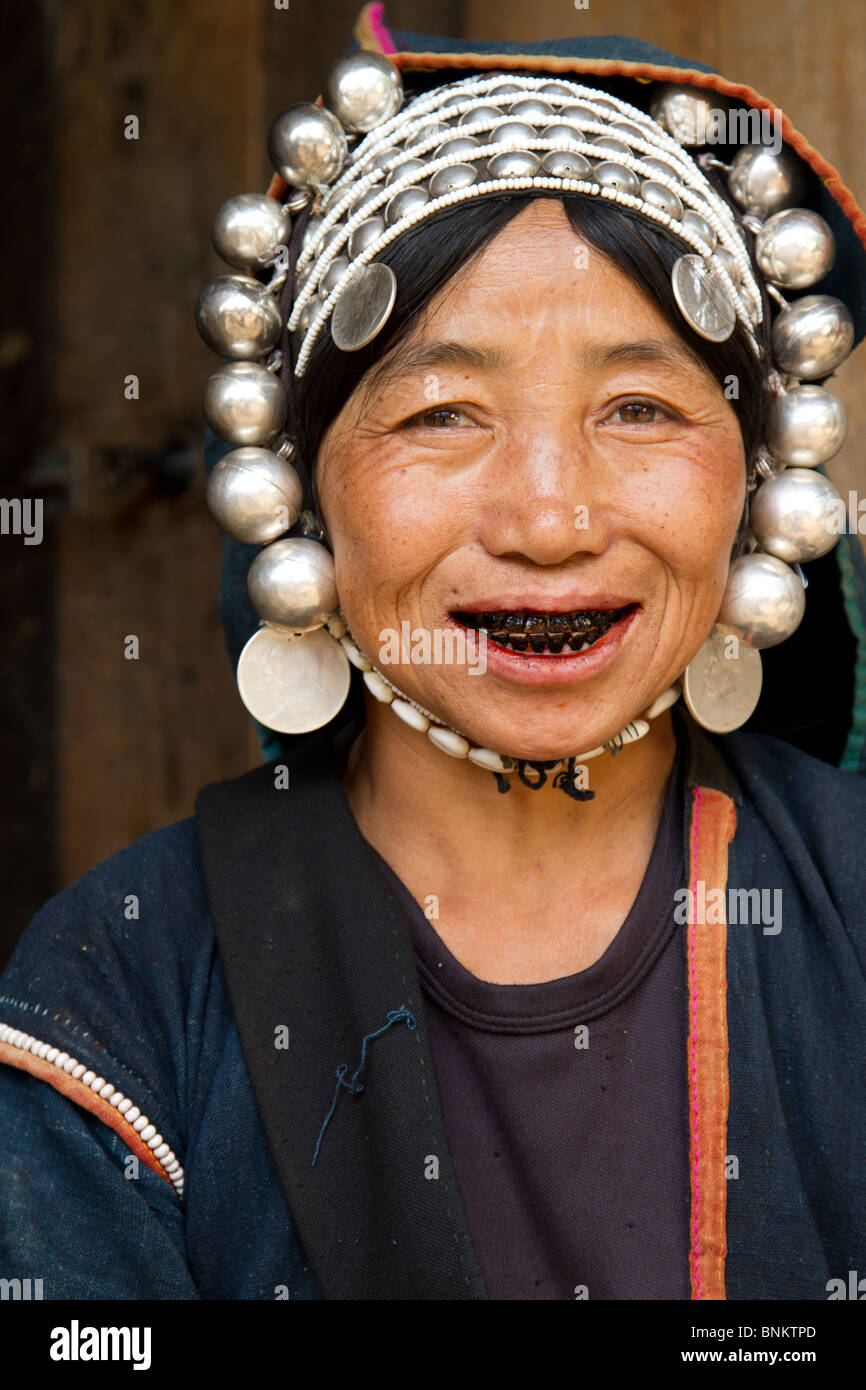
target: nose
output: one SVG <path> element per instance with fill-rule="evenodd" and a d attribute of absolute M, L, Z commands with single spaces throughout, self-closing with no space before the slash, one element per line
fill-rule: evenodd
<path fill-rule="evenodd" d="M 576 438 L 574 430 L 534 431 L 530 436 L 511 441 L 491 464 L 491 471 L 485 479 L 486 504 L 481 515 L 480 539 L 489 553 L 499 558 L 521 558 L 542 566 L 559 565 L 580 554 L 601 554 L 608 545 L 612 512 L 611 482 L 599 457 L 591 458 L 583 440 Z"/>

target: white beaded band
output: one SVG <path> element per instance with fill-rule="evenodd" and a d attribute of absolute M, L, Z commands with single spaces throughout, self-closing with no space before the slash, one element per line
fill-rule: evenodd
<path fill-rule="evenodd" d="M 0 1042 L 47 1062 L 88 1088 L 114 1108 L 149 1149 L 179 1195 L 183 1195 L 184 1171 L 172 1149 L 148 1118 L 133 1101 L 118 1089 L 113 1083 L 78 1061 L 68 1053 L 11 1025 L 0 1023 Z"/>

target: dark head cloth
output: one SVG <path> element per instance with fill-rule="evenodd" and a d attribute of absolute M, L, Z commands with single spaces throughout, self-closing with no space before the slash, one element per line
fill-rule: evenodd
<path fill-rule="evenodd" d="M 803 293 L 825 293 L 842 299 L 853 315 L 857 343 L 866 335 L 866 218 L 837 172 L 770 101 L 750 87 L 728 79 L 703 64 L 674 55 L 646 41 L 619 35 L 567 38 L 520 43 L 498 40 L 462 40 L 389 29 L 381 2 L 364 6 L 355 25 L 355 46 L 387 54 L 408 82 L 422 86 L 441 85 L 473 73 L 494 70 L 567 76 L 602 88 L 647 111 L 655 83 L 673 81 L 706 88 L 740 105 L 765 111 L 780 122 L 783 141 L 804 161 L 808 172 L 807 192 L 800 204 L 818 211 L 833 228 L 837 249 L 835 264 L 824 280 Z M 866 565 L 857 535 L 844 535 L 830 554 L 808 565 L 809 591 L 805 618 L 793 638 L 763 653 L 764 689 L 757 710 L 745 727 L 775 734 L 830 762 L 866 773 Z M 259 548 L 224 537 L 220 610 L 233 667 L 259 622 L 246 591 L 246 572 Z M 299 740 L 256 726 L 264 758 L 273 758 Z M 353 674 L 352 692 L 333 727 L 345 725 L 363 714 L 360 676 Z M 206 430 L 205 462 L 208 472 L 231 447 Z M 276 173 L 267 191 L 280 199 L 287 185 Z M 734 154 L 730 147 L 718 146 L 721 160 Z"/>

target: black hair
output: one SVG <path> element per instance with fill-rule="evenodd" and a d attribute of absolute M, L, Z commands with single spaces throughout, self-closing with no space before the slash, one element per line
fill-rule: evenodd
<path fill-rule="evenodd" d="M 357 352 L 340 352 L 326 328 L 315 343 L 302 379 L 285 378 L 293 394 L 291 414 L 298 451 L 296 463 L 302 478 L 308 505 L 317 510 L 316 459 L 323 435 L 368 371 L 410 334 L 429 302 L 454 274 L 474 259 L 521 210 L 540 195 L 559 198 L 574 231 L 621 269 L 650 296 L 673 328 L 724 390 L 735 379 L 737 392 L 729 397 L 737 415 L 748 471 L 765 436 L 768 403 L 766 362 L 769 358 L 765 337 L 758 333 L 763 355 L 758 358 L 739 319 L 732 335 L 721 344 L 704 339 L 688 326 L 677 307 L 671 283 L 671 269 L 678 256 L 693 249 L 611 202 L 594 201 L 580 195 L 553 192 L 493 195 L 455 205 L 418 224 L 376 258 L 393 267 L 397 282 L 397 297 L 388 322 L 373 341 Z M 738 551 L 746 531 L 745 515 L 734 548 Z"/>

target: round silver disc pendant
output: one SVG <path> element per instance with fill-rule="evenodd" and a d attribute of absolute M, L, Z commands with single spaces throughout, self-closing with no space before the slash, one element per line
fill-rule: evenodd
<path fill-rule="evenodd" d="M 702 257 L 696 254 L 683 255 L 674 263 L 671 276 L 673 292 L 680 311 L 693 330 L 707 340 L 720 342 L 730 338 L 736 323 L 736 313 L 723 282 L 705 263 Z"/>
<path fill-rule="evenodd" d="M 744 640 L 715 625 L 709 636 L 684 673 L 683 694 L 689 711 L 704 728 L 716 733 L 728 733 L 741 726 L 752 714 L 758 702 L 762 684 L 762 666 L 760 652 L 746 644 Z"/>
<path fill-rule="evenodd" d="M 351 670 L 344 648 L 323 627 L 298 635 L 284 635 L 265 626 L 256 631 L 243 648 L 237 668 L 237 682 L 242 701 L 252 716 L 267 727 L 281 733 L 305 733 L 323 726 L 336 715 L 344 703 L 349 690 Z"/>
<path fill-rule="evenodd" d="M 391 268 L 381 263 L 371 263 L 364 267 L 348 286 L 334 309 L 331 319 L 331 335 L 336 346 L 343 351 L 355 351 L 369 343 L 379 332 L 389 317 L 396 298 L 396 276 Z"/>

